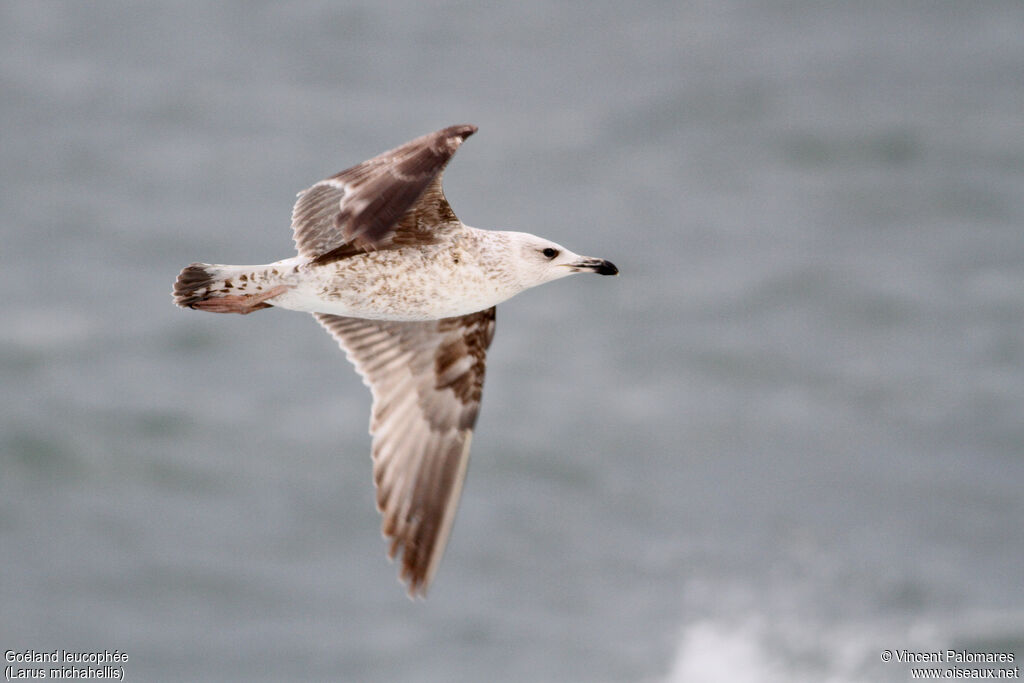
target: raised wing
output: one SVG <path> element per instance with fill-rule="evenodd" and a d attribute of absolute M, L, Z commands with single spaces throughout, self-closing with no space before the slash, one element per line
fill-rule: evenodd
<path fill-rule="evenodd" d="M 430 241 L 435 234 L 458 226 L 458 220 L 445 199 L 441 185 L 443 169 L 464 140 L 478 130 L 473 125 L 456 125 L 418 138 L 319 182 L 300 194 L 293 208 L 292 219 L 293 237 L 300 255 L 326 263 L 371 249 L 387 248 L 396 242 Z"/>
<path fill-rule="evenodd" d="M 494 333 L 495 308 L 464 316 L 424 322 L 378 321 L 316 313 L 315 317 L 335 337 L 374 394 L 371 423 L 373 468 L 378 508 L 383 516 L 382 533 L 391 540 L 389 558 L 402 548 L 401 578 L 407 582 L 410 595 L 425 595 L 440 562 L 455 515 L 468 462 L 472 430 L 478 414 L 485 370 L 485 357 Z"/>

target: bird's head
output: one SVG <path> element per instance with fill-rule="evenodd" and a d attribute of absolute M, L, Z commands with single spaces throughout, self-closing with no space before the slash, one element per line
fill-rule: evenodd
<path fill-rule="evenodd" d="M 510 250 L 520 284 L 524 288 L 532 287 L 580 272 L 590 272 L 602 275 L 618 275 L 618 268 L 608 260 L 579 255 L 554 242 L 527 233 L 515 232 L 508 232 Z"/>

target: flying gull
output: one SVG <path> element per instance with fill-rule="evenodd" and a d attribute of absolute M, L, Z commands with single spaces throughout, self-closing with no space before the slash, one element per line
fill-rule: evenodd
<path fill-rule="evenodd" d="M 524 232 L 482 230 L 464 225 L 452 211 L 442 191 L 442 171 L 461 143 L 478 129 L 471 125 L 456 125 L 425 135 L 319 182 L 299 194 L 292 213 L 293 236 L 299 256 L 264 265 L 245 266 L 192 263 L 176 279 L 173 295 L 177 306 L 212 312 L 245 314 L 272 306 L 311 313 L 333 335 L 374 395 L 370 427 L 376 499 L 392 560 L 401 548 L 401 578 L 407 582 L 410 596 L 425 595 L 440 561 L 452 525 L 466 471 L 472 432 L 479 410 L 487 351 L 495 329 L 495 305 L 526 289 L 579 272 L 617 275 L 617 268 L 608 260 L 581 256 L 553 242 Z"/>

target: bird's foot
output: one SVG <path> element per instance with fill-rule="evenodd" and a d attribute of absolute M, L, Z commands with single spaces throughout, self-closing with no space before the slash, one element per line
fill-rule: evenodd
<path fill-rule="evenodd" d="M 227 295 L 203 300 L 194 303 L 191 307 L 198 310 L 216 313 L 236 313 L 245 315 L 257 310 L 270 307 L 273 305 L 265 302 L 284 293 L 288 289 L 288 285 L 279 285 L 260 293 L 254 294 Z"/>

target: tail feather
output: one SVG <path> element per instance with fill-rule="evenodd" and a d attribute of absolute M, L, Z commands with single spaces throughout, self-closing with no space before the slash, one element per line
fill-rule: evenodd
<path fill-rule="evenodd" d="M 269 275 L 267 266 L 239 266 L 199 263 L 193 263 L 182 270 L 175 283 L 173 294 L 175 302 L 178 306 L 215 312 L 248 312 L 255 309 L 271 307 L 258 302 L 270 297 L 268 293 L 277 283 Z"/>
<path fill-rule="evenodd" d="M 196 263 L 191 264 L 182 270 L 175 283 L 173 293 L 175 303 L 181 307 L 219 313 L 235 313 L 246 314 L 272 306 L 268 301 L 286 292 L 290 287 L 282 273 L 284 261 L 268 265 L 248 266 Z"/>
<path fill-rule="evenodd" d="M 173 294 L 175 302 L 178 306 L 186 308 L 194 308 L 197 304 L 214 297 L 216 289 L 224 290 L 224 281 L 218 283 L 212 271 L 214 267 L 209 264 L 199 263 L 192 263 L 181 271 L 175 282 Z M 215 286 L 220 284 L 219 289 Z M 227 293 L 225 291 L 217 293 Z"/>

